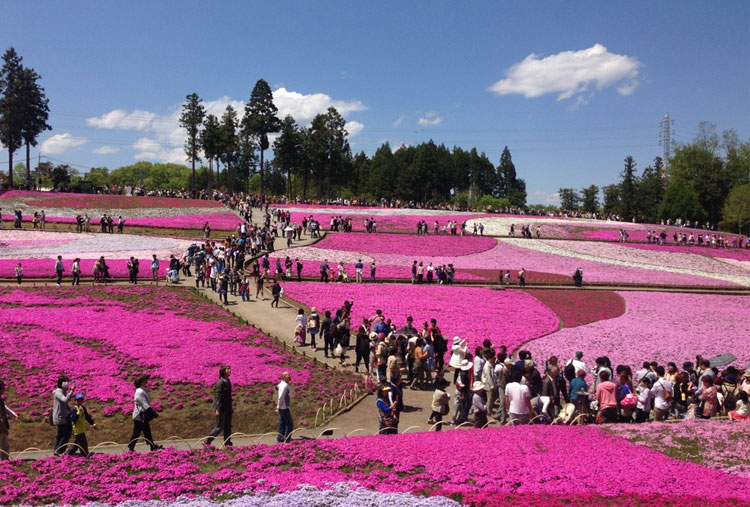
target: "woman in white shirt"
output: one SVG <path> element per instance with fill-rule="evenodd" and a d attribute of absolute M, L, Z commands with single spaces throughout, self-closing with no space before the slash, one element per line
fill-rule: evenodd
<path fill-rule="evenodd" d="M 138 376 L 134 383 L 136 390 L 134 396 L 134 409 L 132 417 L 134 422 L 134 429 L 128 447 L 130 451 L 134 450 L 137 441 L 142 433 L 145 438 L 147 443 L 152 451 L 159 449 L 163 449 L 163 446 L 155 444 L 152 435 L 150 427 L 150 421 L 158 416 L 151 407 L 151 402 L 150 397 L 147 391 L 147 382 L 149 378 L 148 374 Z"/>

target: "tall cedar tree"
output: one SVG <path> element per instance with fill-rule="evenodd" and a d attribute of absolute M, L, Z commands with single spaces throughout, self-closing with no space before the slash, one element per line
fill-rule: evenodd
<path fill-rule="evenodd" d="M 226 173 L 227 191 L 232 192 L 234 186 L 232 176 L 232 161 L 238 148 L 238 141 L 237 130 L 238 124 L 237 113 L 231 105 L 227 105 L 221 123 L 221 147 L 222 159 L 226 166 Z"/>
<path fill-rule="evenodd" d="M 347 138 L 348 133 L 345 128 L 345 121 L 335 108 L 329 107 L 326 114 L 318 114 L 313 120 L 306 137 L 306 148 L 309 157 L 313 176 L 317 178 L 319 196 L 328 195 L 328 189 L 343 175 L 351 159 L 351 153 Z M 323 185 L 327 181 L 329 185 Z"/>
<path fill-rule="evenodd" d="M 620 215 L 622 220 L 631 221 L 637 214 L 636 192 L 638 184 L 638 180 L 635 168 L 636 164 L 632 156 L 628 155 L 624 160 L 625 163 L 623 171 L 621 174 L 620 191 Z"/>
<path fill-rule="evenodd" d="M 221 147 L 221 126 L 216 116 L 212 114 L 208 114 L 205 119 L 203 129 L 200 134 L 200 141 L 204 154 L 209 159 L 208 184 L 208 190 L 211 191 L 213 183 L 213 164 L 219 155 Z M 217 176 L 216 181 L 217 187 L 219 186 L 218 167 L 217 162 Z"/>
<path fill-rule="evenodd" d="M 185 142 L 185 152 L 192 165 L 192 173 L 190 185 L 191 192 L 195 192 L 195 179 L 196 181 L 195 164 L 196 160 L 200 161 L 200 139 L 199 135 L 205 114 L 205 109 L 202 104 L 202 100 L 195 92 L 186 96 L 186 102 L 182 107 L 182 113 L 179 119 L 181 127 L 186 128 L 188 136 Z"/>
<path fill-rule="evenodd" d="M 14 48 L 10 47 L 3 56 L 3 65 L 0 71 L 0 141 L 8 151 L 9 155 L 8 177 L 9 187 L 13 188 L 13 155 L 22 145 L 24 138 L 24 109 L 22 89 L 23 75 L 22 57 L 17 54 Z"/>
<path fill-rule="evenodd" d="M 43 89 L 37 82 L 42 78 L 32 69 L 28 68 L 24 68 L 21 75 L 21 91 L 23 110 L 22 134 L 26 149 L 26 179 L 27 187 L 31 188 L 30 151 L 30 146 L 36 146 L 38 137 L 42 132 L 53 129 L 47 122 L 49 115 L 49 111 L 48 100 Z"/>
<path fill-rule="evenodd" d="M 260 152 L 260 191 L 262 195 L 265 191 L 264 182 L 264 152 L 269 146 L 268 134 L 279 132 L 281 123 L 277 116 L 278 110 L 273 101 L 272 92 L 266 80 L 260 79 L 256 83 L 251 93 L 250 99 L 245 109 L 245 114 L 242 121 L 243 135 L 255 139 Z"/>
<path fill-rule="evenodd" d="M 299 128 L 294 119 L 291 115 L 287 115 L 281 125 L 280 134 L 274 142 L 274 160 L 279 169 L 287 174 L 287 191 L 290 198 L 292 197 L 292 173 L 297 171 L 301 164 L 301 160 L 303 148 L 303 140 Z"/>

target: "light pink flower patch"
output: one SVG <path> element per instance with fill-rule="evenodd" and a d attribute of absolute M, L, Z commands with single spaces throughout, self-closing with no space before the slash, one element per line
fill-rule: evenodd
<path fill-rule="evenodd" d="M 636 368 L 645 361 L 656 361 L 664 366 L 670 360 L 680 365 L 685 361 L 693 361 L 698 353 L 708 358 L 725 353 L 733 353 L 737 358 L 736 364 L 743 368 L 750 363 L 750 343 L 747 338 L 747 317 L 750 300 L 749 296 L 647 292 L 620 292 L 626 303 L 625 315 L 612 319 L 605 320 L 574 328 L 565 328 L 555 333 L 533 341 L 524 346 L 540 361 L 554 355 L 567 360 L 579 349 L 593 366 L 593 359 L 600 356 L 609 356 L 613 365 L 624 364 Z"/>

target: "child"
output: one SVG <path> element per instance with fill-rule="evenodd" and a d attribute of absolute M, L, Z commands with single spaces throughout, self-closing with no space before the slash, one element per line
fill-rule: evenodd
<path fill-rule="evenodd" d="M 728 415 L 730 420 L 745 421 L 750 421 L 750 404 L 748 400 L 748 395 L 746 391 L 740 390 L 738 396 L 736 404 L 736 410 L 730 411 Z"/>
<path fill-rule="evenodd" d="M 87 421 L 93 428 L 97 429 L 95 422 L 89 414 L 84 405 L 84 395 L 80 393 L 75 395 L 75 405 L 73 408 L 73 422 L 74 444 L 67 453 L 74 456 L 80 450 L 82 456 L 86 457 L 89 455 L 88 448 L 88 443 L 85 432 Z"/>
<path fill-rule="evenodd" d="M 23 270 L 22 265 L 19 261 L 15 269 L 15 276 L 17 281 L 17 285 L 20 286 L 22 281 L 23 275 Z"/>

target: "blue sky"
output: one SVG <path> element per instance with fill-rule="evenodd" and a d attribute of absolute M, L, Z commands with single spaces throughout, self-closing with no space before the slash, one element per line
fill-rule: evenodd
<path fill-rule="evenodd" d="M 292 113 L 302 125 L 331 104 L 339 108 L 347 119 L 352 149 L 370 154 L 386 139 L 394 147 L 430 140 L 449 146 L 476 147 L 497 163 L 503 147 L 508 145 L 520 176 L 526 179 L 530 202 L 557 203 L 554 194 L 559 187 L 581 187 L 592 183 L 603 185 L 616 181 L 626 155 L 632 154 L 642 171 L 662 150 L 658 142 L 659 123 L 666 112 L 674 118 L 677 141 L 690 141 L 700 120 L 714 121 L 719 131 L 734 127 L 743 139 L 750 138 L 750 2 L 742 1 L 641 2 L 214 2 L 80 2 L 8 1 L 0 22 L 0 49 L 12 46 L 39 72 L 50 101 L 52 130 L 41 137 L 41 155 L 85 167 L 96 166 L 119 167 L 139 159 L 182 161 L 182 137 L 176 119 L 185 95 L 196 91 L 217 114 L 229 103 L 242 107 L 258 77 L 269 81 L 281 111 Z M 7 162 L 7 151 L 0 151 L 0 163 Z"/>

